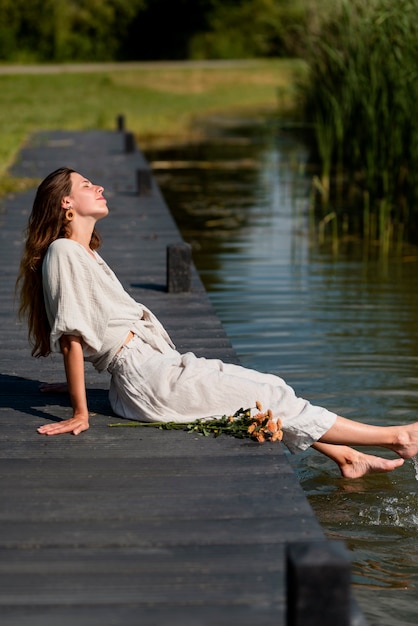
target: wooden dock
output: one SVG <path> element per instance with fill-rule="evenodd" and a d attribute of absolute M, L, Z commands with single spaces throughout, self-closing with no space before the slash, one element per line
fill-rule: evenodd
<path fill-rule="evenodd" d="M 14 286 L 22 245 L 22 239 L 35 189 L 0 200 L 0 254 L 2 271 L 0 308 L 1 364 L 0 462 L 1 474 L 0 545 L 0 622 L 2 626 L 236 626 L 282 626 L 286 625 L 286 546 L 288 542 L 324 542 L 324 533 L 315 517 L 280 444 L 261 444 L 225 437 L 214 438 L 152 428 L 109 428 L 109 424 L 122 421 L 112 415 L 107 396 L 109 376 L 86 366 L 91 428 L 80 436 L 40 437 L 35 428 L 46 420 L 70 416 L 71 410 L 67 397 L 42 395 L 38 390 L 39 382 L 64 380 L 61 356 L 33 360 L 27 341 L 26 328 L 17 322 Z M 178 349 L 237 363 L 236 355 L 193 267 L 190 293 L 166 293 L 166 247 L 182 239 L 144 160 L 125 131 L 109 131 L 37 133 L 22 151 L 12 173 L 17 176 L 40 179 L 61 165 L 70 166 L 104 187 L 111 215 L 99 225 L 105 242 L 101 252 L 131 294 L 153 310 L 168 329 Z M 361 615 L 354 605 L 349 624 L 365 624 Z M 324 626 L 331 621 L 309 621 Z"/>

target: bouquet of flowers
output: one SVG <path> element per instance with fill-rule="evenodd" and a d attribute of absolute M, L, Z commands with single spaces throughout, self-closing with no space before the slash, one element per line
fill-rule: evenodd
<path fill-rule="evenodd" d="M 275 420 L 271 410 L 263 411 L 261 403 L 257 401 L 256 406 L 258 413 L 251 415 L 252 408 L 245 409 L 241 408 L 232 415 L 228 416 L 225 415 L 219 418 L 203 419 L 199 419 L 189 423 L 167 422 L 127 422 L 110 424 L 109 427 L 130 426 L 156 427 L 165 430 L 181 429 L 193 433 L 197 433 L 205 436 L 214 435 L 215 437 L 225 434 L 231 435 L 238 438 L 250 438 L 258 442 L 271 441 L 269 442 L 281 441 L 283 437 L 280 420 Z"/>

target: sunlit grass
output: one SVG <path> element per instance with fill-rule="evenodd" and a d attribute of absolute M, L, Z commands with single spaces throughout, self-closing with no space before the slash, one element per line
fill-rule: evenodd
<path fill-rule="evenodd" d="M 155 137 L 165 137 L 171 141 L 197 132 L 198 121 L 216 113 L 234 113 L 238 115 L 259 109 L 276 111 L 280 100 L 281 107 L 291 108 L 293 101 L 293 85 L 305 66 L 298 60 L 258 60 L 229 64 L 221 63 L 204 68 L 185 64 L 165 65 L 134 69 L 128 65 L 87 73 L 71 73 L 64 67 L 61 74 L 32 74 L 0 75 L 0 177 L 4 179 L 6 171 L 16 157 L 21 146 L 31 133 L 44 129 L 114 129 L 118 114 L 124 114 L 128 129 L 134 132 L 140 145 Z"/>

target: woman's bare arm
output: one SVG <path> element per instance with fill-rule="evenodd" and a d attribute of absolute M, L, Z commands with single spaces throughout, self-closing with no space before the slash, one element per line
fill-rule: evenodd
<path fill-rule="evenodd" d="M 84 366 L 84 362 L 81 337 L 73 335 L 63 335 L 60 341 L 63 356 L 68 388 L 73 409 L 73 415 L 70 419 L 45 425 L 37 429 L 40 434 L 51 435 L 66 433 L 70 433 L 77 435 L 89 428 L 89 419 L 85 385 Z"/>

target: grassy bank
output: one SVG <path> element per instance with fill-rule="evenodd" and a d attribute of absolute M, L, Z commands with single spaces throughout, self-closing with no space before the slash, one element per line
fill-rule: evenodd
<path fill-rule="evenodd" d="M 91 72 L 63 69 L 63 73 L 37 73 L 36 66 L 28 74 L 0 75 L 0 178 L 4 189 L 11 186 L 7 181 L 6 171 L 16 156 L 21 145 L 32 132 L 42 129 L 114 129 L 116 116 L 121 113 L 125 114 L 128 126 L 136 135 L 141 145 L 154 139 L 164 137 L 166 141 L 172 141 L 197 132 L 198 120 L 219 112 L 242 114 L 259 109 L 275 110 L 279 103 L 285 108 L 291 107 L 294 81 L 305 66 L 297 60 L 260 61 L 211 64 L 207 66 L 188 64 L 154 64 L 148 68 L 125 65 L 104 67 L 100 71 L 93 67 Z"/>

